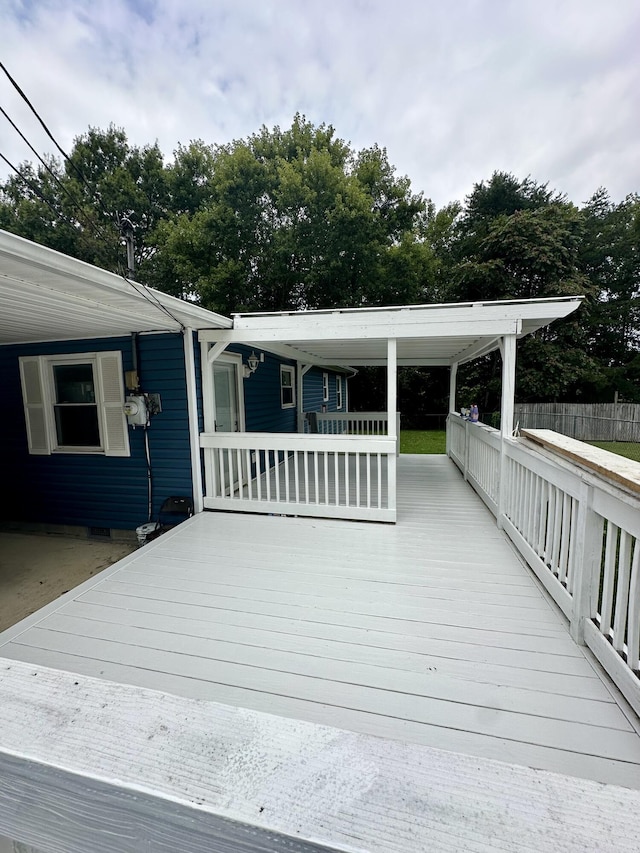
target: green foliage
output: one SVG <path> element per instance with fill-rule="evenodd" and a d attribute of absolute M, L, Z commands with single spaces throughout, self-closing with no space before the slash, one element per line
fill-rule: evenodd
<path fill-rule="evenodd" d="M 196 293 L 202 304 L 226 313 L 241 310 L 283 310 L 420 301 L 432 282 L 435 264 L 432 249 L 416 232 L 415 223 L 426 207 L 421 196 L 412 195 L 407 178 L 397 178 L 384 150 L 376 147 L 354 154 L 329 125 L 314 126 L 298 114 L 289 130 L 262 128 L 258 134 L 206 152 L 206 195 L 198 209 L 184 210 L 167 220 L 157 232 L 162 252 L 172 259 L 171 271 L 183 290 Z"/>
<path fill-rule="evenodd" d="M 640 196 L 632 195 L 615 205 L 602 188 L 580 209 L 545 184 L 500 172 L 476 184 L 464 203 L 454 202 L 441 209 L 411 190 L 409 179 L 396 174 L 385 149 L 376 145 L 356 153 L 328 124 L 315 125 L 296 114 L 290 128 L 262 128 L 248 138 L 214 146 L 198 140 L 177 147 L 172 163 L 165 163 L 157 145 L 132 146 L 122 128 L 91 129 L 76 139 L 68 163 L 51 156 L 45 165 L 21 164 L 22 177 L 12 176 L 0 186 L 0 227 L 113 271 L 123 271 L 127 258 L 117 222 L 128 215 L 135 226 L 137 278 L 221 312 L 557 297 L 584 293 L 586 299 L 577 313 L 524 339 L 518 346 L 517 393 L 518 400 L 606 401 L 617 391 L 625 400 L 640 401 Z M 399 374 L 399 401 L 409 424 L 422 427 L 428 414 L 447 410 L 447 371 L 407 368 Z M 501 359 L 494 353 L 461 367 L 457 378 L 461 405 L 475 399 L 484 413 L 499 408 Z M 372 369 L 359 374 L 361 408 L 377 408 L 384 403 L 380 372 Z"/>

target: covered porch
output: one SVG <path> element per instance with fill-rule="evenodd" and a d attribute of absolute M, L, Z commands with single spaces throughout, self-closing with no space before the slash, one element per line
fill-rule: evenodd
<path fill-rule="evenodd" d="M 204 461 L 204 476 L 196 491 L 196 504 L 208 509 L 396 522 L 396 467 L 400 422 L 397 406 L 397 370 L 404 366 L 447 367 L 450 372 L 450 412 L 456 412 L 456 380 L 458 365 L 499 349 L 502 362 L 501 436 L 512 435 L 517 339 L 577 310 L 582 297 L 498 302 L 235 315 L 232 329 L 200 329 L 199 334 L 203 370 L 204 428 L 198 438 Z M 313 413 L 313 431 L 300 407 L 297 433 L 243 432 L 240 418 L 230 419 L 238 425 L 235 432 L 220 430 L 212 378 L 214 366 L 231 344 L 266 350 L 296 362 L 297 398 L 301 407 L 303 377 L 312 365 L 347 369 L 366 365 L 386 368 L 386 411 L 375 413 Z"/>

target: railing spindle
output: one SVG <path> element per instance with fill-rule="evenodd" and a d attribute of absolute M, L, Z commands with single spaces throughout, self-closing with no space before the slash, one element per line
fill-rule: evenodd
<path fill-rule="evenodd" d="M 628 612 L 632 537 L 626 530 L 621 530 L 619 546 L 617 580 L 613 626 L 613 645 L 617 652 L 623 652 Z"/>

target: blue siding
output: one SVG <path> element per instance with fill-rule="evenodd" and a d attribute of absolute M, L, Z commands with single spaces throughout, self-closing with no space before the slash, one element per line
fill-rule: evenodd
<path fill-rule="evenodd" d="M 24 355 L 46 355 L 113 350 L 122 351 L 124 370 L 132 369 L 131 339 L 127 337 L 0 347 L 0 377 L 6 409 L 14 414 L 13 418 L 2 418 L 3 476 L 3 519 L 19 521 L 131 529 L 147 520 L 147 467 L 144 444 L 144 430 L 128 428 L 132 456 L 123 458 L 94 455 L 54 454 L 47 456 L 30 455 L 28 451 L 19 374 L 18 357 Z M 139 373 L 144 392 L 158 392 L 161 396 L 162 412 L 152 418 L 148 432 L 153 483 L 153 518 L 164 499 L 173 494 L 192 495 L 191 471 L 183 344 L 182 336 L 177 333 L 139 336 Z"/>
<path fill-rule="evenodd" d="M 347 410 L 347 377 L 342 374 L 343 392 L 343 404 L 341 409 L 337 410 L 337 374 L 330 370 L 314 367 L 304 377 L 304 412 L 314 411 L 319 412 L 323 410 L 324 405 L 326 412 Z M 329 385 L 329 398 L 327 402 L 323 400 L 322 376 L 324 372 L 328 373 Z"/>
<path fill-rule="evenodd" d="M 264 351 L 265 362 L 259 364 L 257 371 L 244 381 L 245 419 L 245 427 L 247 432 L 297 432 L 297 407 L 283 409 L 281 405 L 280 364 L 296 366 L 294 361 L 288 361 Z M 252 348 L 240 346 L 229 347 L 230 351 L 242 354 L 244 364 Z"/>

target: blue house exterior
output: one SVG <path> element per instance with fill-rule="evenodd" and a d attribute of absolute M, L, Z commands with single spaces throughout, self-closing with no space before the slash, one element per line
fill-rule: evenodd
<path fill-rule="evenodd" d="M 69 529 L 96 535 L 117 535 L 156 518 L 164 499 L 173 495 L 196 498 L 202 469 L 201 453 L 193 437 L 206 430 L 203 385 L 212 381 L 208 366 L 203 367 L 197 329 L 232 322 L 161 294 L 154 298 L 171 306 L 166 317 L 115 276 L 0 231 L 0 276 L 20 275 L 16 288 L 33 286 L 35 295 L 47 302 L 52 275 L 59 278 L 61 294 L 53 312 L 45 303 L 33 321 L 19 312 L 19 298 L 5 288 L 0 294 L 8 305 L 6 329 L 0 324 L 0 384 L 3 394 L 3 408 L 13 416 L 0 419 L 0 438 L 4 452 L 0 510 L 3 523 Z M 299 431 L 301 411 L 333 411 L 337 406 L 336 387 L 347 380 L 332 370 L 309 368 L 304 377 L 302 399 L 295 392 L 300 365 L 264 349 L 255 373 L 246 372 L 241 380 L 244 401 L 243 427 L 246 432 L 288 433 Z M 84 362 L 93 364 L 95 386 L 89 407 L 102 410 L 98 447 L 67 447 L 60 436 L 71 408 L 78 412 L 85 403 L 57 399 L 57 371 L 74 370 Z M 149 416 L 147 426 L 126 424 L 123 406 L 129 395 L 153 395 L 160 409 Z M 233 344 L 228 349 L 244 367 L 252 351 L 249 346 Z M 94 397 L 111 381 L 117 397 L 94 404 Z M 104 355 L 118 368 L 106 380 L 97 367 Z M 293 402 L 283 402 L 282 375 L 289 377 Z M 95 299 L 95 309 L 88 320 L 83 314 L 86 298 Z M 94 326 L 100 333 L 81 337 L 76 330 Z M 78 300 L 75 278 L 83 275 L 82 301 Z M 28 280 L 30 257 L 34 256 L 33 283 Z M 117 300 L 131 301 L 125 316 Z M 19 328 L 14 332 L 9 321 L 13 315 Z M 112 435 L 104 436 L 113 426 L 116 438 L 113 448 Z M 43 267 L 50 278 L 37 280 Z M 59 340 L 54 336 L 57 326 L 62 332 Z M 8 259 L 3 266 L 3 248 Z"/>

